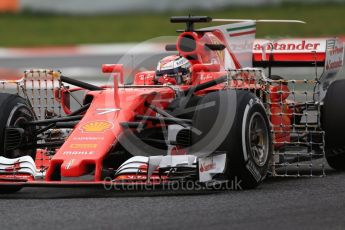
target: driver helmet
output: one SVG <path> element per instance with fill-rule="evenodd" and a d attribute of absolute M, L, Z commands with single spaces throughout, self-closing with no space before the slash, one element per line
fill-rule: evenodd
<path fill-rule="evenodd" d="M 158 62 L 155 79 L 156 84 L 170 84 L 177 85 L 190 84 L 191 82 L 191 73 L 192 75 L 191 65 L 189 61 L 185 58 L 181 56 L 176 55 L 172 55 L 164 58 Z"/>

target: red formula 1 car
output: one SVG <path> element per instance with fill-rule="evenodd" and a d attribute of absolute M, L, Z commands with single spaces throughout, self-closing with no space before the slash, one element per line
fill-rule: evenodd
<path fill-rule="evenodd" d="M 186 23 L 186 29 L 180 32 L 176 44 L 166 45 L 166 56 L 160 60 L 155 71 L 140 71 L 127 75 L 122 64 L 103 65 L 103 72 L 112 74 L 113 82 L 112 86 L 97 86 L 66 77 L 56 70 L 30 70 L 18 79 L 2 79 L 0 83 L 3 90 L 0 94 L 0 187 L 2 192 L 14 192 L 26 186 L 61 186 L 148 185 L 193 181 L 212 185 L 237 181 L 241 188 L 253 188 L 260 184 L 267 175 L 278 176 L 324 176 L 324 158 L 334 169 L 345 170 L 345 145 L 342 139 L 345 128 L 345 107 L 341 104 L 345 95 L 345 82 L 341 80 L 335 81 L 335 77 L 343 62 L 343 45 L 337 38 L 309 39 L 255 40 L 256 20 L 213 19 L 202 16 L 172 17 L 171 23 Z M 300 76 L 290 79 L 271 73 L 281 67 L 293 67 L 292 72 L 303 66 L 315 68 L 316 73 L 314 77 Z M 195 23 L 209 23 L 213 21 L 233 23 L 201 29 L 194 29 Z M 86 92 L 79 108 L 72 110 L 72 102 L 77 92 Z M 124 83 L 124 76 L 128 82 Z"/>

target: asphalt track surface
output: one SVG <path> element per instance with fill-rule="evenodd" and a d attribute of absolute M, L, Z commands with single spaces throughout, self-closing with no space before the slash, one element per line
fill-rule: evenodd
<path fill-rule="evenodd" d="M 106 191 L 101 188 L 59 188 L 26 188 L 15 194 L 0 195 L 0 229 L 109 229 L 120 229 L 124 230 L 135 229 L 274 229 L 345 229 L 345 173 L 340 173 L 328 169 L 326 178 L 303 178 L 268 179 L 257 189 L 245 191 L 205 191 L 163 190 L 159 189 L 152 191 Z M 54 58 L 11 60 L 1 60 L 1 67 L 12 68 L 26 68 L 31 66 L 40 67 L 47 66 L 53 68 L 61 68 L 77 66 L 84 67 L 97 67 L 104 63 L 111 63 L 120 57 L 94 57 L 70 58 Z"/>
<path fill-rule="evenodd" d="M 243 191 L 184 191 L 180 190 L 128 191 L 106 191 L 101 188 L 71 188 L 67 189 L 43 188 L 26 188 L 16 194 L 0 196 L 0 229 L 127 229 L 243 229 L 344 229 L 345 223 L 345 173 L 340 173 L 329 170 L 327 176 L 323 178 L 291 179 L 267 179 L 258 189 Z"/>

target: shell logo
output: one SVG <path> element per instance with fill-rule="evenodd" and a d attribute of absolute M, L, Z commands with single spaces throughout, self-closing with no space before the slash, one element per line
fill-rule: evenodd
<path fill-rule="evenodd" d="M 106 121 L 91 121 L 93 122 L 89 122 L 81 126 L 80 128 L 83 133 L 101 133 L 112 128 L 113 128 L 113 123 Z"/>

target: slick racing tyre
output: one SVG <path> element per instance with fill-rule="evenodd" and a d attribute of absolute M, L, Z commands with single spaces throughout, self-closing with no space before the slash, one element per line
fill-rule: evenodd
<path fill-rule="evenodd" d="M 0 156 L 3 156 L 7 158 L 15 158 L 23 156 L 28 155 L 35 159 L 36 149 L 33 147 L 27 148 L 18 146 L 21 144 L 29 144 L 35 142 L 34 132 L 33 127 L 25 127 L 22 125 L 26 122 L 34 120 L 34 116 L 32 111 L 28 105 L 25 99 L 19 96 L 11 94 L 4 93 L 0 93 Z M 6 135 L 13 137 L 13 135 L 16 136 L 16 133 L 7 134 L 5 129 L 9 127 L 14 128 L 19 128 L 23 131 L 21 137 L 21 139 L 18 143 L 18 137 L 10 140 Z M 0 194 L 9 193 L 13 193 L 18 191 L 23 187 L 14 185 L 12 186 L 0 186 Z"/>
<path fill-rule="evenodd" d="M 322 127 L 325 132 L 325 150 L 326 158 L 328 163 L 333 169 L 345 171 L 345 146 L 344 142 L 345 134 L 345 105 L 344 101 L 345 95 L 345 80 L 337 80 L 329 86 L 324 101 L 322 112 Z"/>
<path fill-rule="evenodd" d="M 202 142 L 203 136 L 217 124 L 224 125 L 231 125 L 225 134 L 216 150 L 218 152 L 226 152 L 227 156 L 226 167 L 224 175 L 226 180 L 232 184 L 236 180 L 241 187 L 236 189 L 249 189 L 254 188 L 260 184 L 267 174 L 272 154 L 272 144 L 269 121 L 264 108 L 260 100 L 253 94 L 247 91 L 239 90 L 229 90 L 225 91 L 220 91 L 209 93 L 202 98 L 199 103 L 200 105 L 215 102 L 215 106 L 197 110 L 193 119 L 193 125 L 196 129 L 201 130 L 202 135 L 193 134 L 193 142 L 198 141 Z M 235 107 L 225 106 L 226 111 L 222 110 L 222 103 L 226 102 L 229 97 L 235 102 L 231 102 Z M 220 120 L 217 113 L 224 113 L 228 113 L 224 120 Z M 229 117 L 233 117 L 232 125 L 225 120 L 232 119 Z M 220 140 L 209 140 L 206 142 L 218 141 Z"/>
<path fill-rule="evenodd" d="M 28 105 L 25 99 L 19 96 L 11 94 L 4 93 L 0 93 L 0 151 L 0 155 L 9 158 L 15 158 L 23 156 L 28 155 L 35 159 L 36 149 L 33 147 L 25 147 L 21 148 L 20 146 L 16 147 L 16 144 L 5 143 L 6 139 L 6 128 L 19 128 L 23 130 L 22 138 L 21 143 L 16 143 L 19 144 L 32 144 L 35 142 L 34 131 L 34 127 L 28 127 L 24 126 L 24 123 L 34 120 L 34 115 L 32 111 Z"/>

